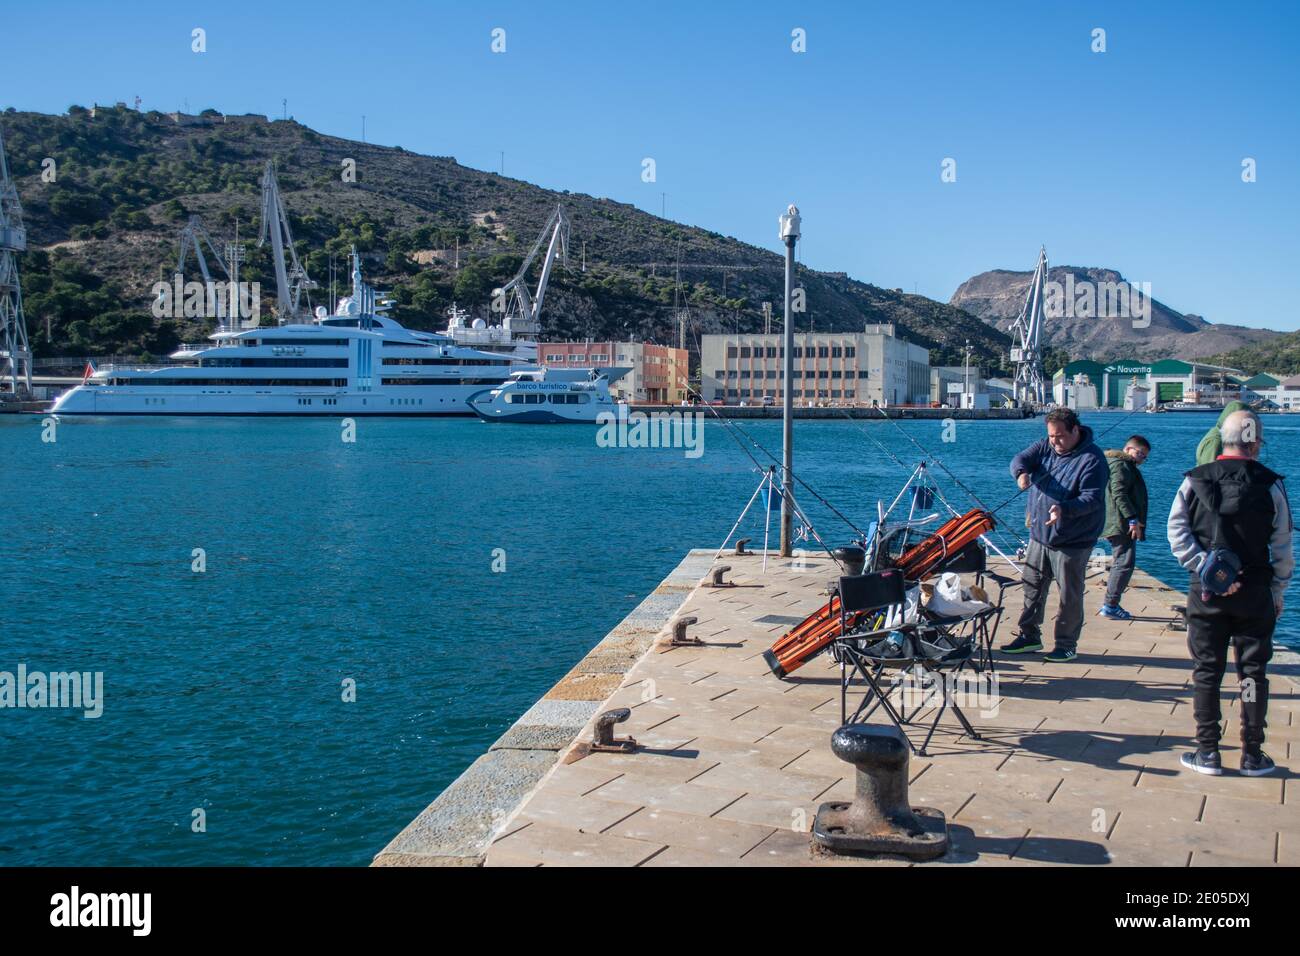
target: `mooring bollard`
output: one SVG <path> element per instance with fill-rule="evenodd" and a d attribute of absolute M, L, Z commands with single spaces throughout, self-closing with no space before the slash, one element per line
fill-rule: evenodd
<path fill-rule="evenodd" d="M 684 616 L 675 620 L 673 630 L 673 636 L 670 642 L 670 646 L 699 646 L 703 644 L 702 640 L 697 637 L 686 637 L 686 630 L 688 626 L 696 624 L 698 619 L 694 616 Z"/>
<path fill-rule="evenodd" d="M 617 738 L 613 736 L 613 728 L 615 724 L 627 721 L 632 711 L 628 708 L 619 708 L 604 712 L 597 718 L 594 737 L 590 745 L 592 751 L 605 752 L 628 753 L 634 751 L 637 745 L 633 737 Z"/>
<path fill-rule="evenodd" d="M 712 576 L 710 586 L 714 588 L 727 587 L 735 586 L 731 583 L 724 580 L 725 573 L 730 571 L 731 567 L 727 565 L 722 565 L 712 569 Z"/>
<path fill-rule="evenodd" d="M 745 549 L 751 538 L 742 538 L 737 540 L 735 546 L 734 555 L 741 556 L 749 555 L 751 553 Z"/>
<path fill-rule="evenodd" d="M 836 549 L 833 553 L 834 558 L 842 565 L 844 575 L 849 576 L 856 576 L 862 574 L 866 563 L 866 551 L 859 546 L 851 545 Z"/>
<path fill-rule="evenodd" d="M 895 728 L 848 723 L 832 734 L 831 747 L 836 756 L 856 767 L 856 795 L 851 803 L 833 802 L 823 803 L 817 812 L 812 832 L 817 844 L 835 853 L 856 853 L 897 854 L 920 860 L 941 856 L 948 850 L 949 842 L 945 816 L 937 809 L 911 806 L 908 799 L 909 748 L 901 733 Z"/>

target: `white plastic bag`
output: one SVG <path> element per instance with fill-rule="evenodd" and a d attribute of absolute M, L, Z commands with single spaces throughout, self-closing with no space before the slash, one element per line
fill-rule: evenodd
<path fill-rule="evenodd" d="M 941 575 L 935 583 L 926 608 L 938 615 L 969 617 L 992 606 L 986 602 L 973 599 L 968 590 L 962 588 L 959 574 L 948 572 Z"/>

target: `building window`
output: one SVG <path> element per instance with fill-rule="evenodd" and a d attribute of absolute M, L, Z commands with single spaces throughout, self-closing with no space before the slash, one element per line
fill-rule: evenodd
<path fill-rule="evenodd" d="M 817 350 L 817 355 L 821 358 L 825 358 L 829 357 L 829 346 L 819 346 Z"/>
<path fill-rule="evenodd" d="M 846 346 L 844 350 L 844 356 L 847 358 L 851 358 L 855 357 L 856 353 L 856 346 Z"/>
<path fill-rule="evenodd" d="M 751 358 L 751 347 L 740 347 L 739 352 L 739 356 L 742 358 Z"/>
<path fill-rule="evenodd" d="M 833 346 L 831 350 L 831 356 L 837 358 L 842 356 L 842 348 L 839 346 Z"/>
<path fill-rule="evenodd" d="M 736 358 L 738 354 L 738 350 L 736 346 L 727 346 L 727 358 Z"/>

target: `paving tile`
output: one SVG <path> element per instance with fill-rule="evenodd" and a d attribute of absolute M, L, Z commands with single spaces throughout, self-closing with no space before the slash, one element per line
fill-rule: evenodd
<path fill-rule="evenodd" d="M 516 831 L 496 842 L 488 852 L 488 863 L 492 862 L 494 853 L 502 853 L 502 858 L 519 861 L 534 860 L 545 865 L 574 866 L 635 866 L 660 850 L 664 844 L 656 844 L 597 833 L 588 833 L 538 823 L 534 823 Z"/>
<path fill-rule="evenodd" d="M 720 789 L 689 783 L 662 786 L 650 785 L 643 781 L 621 777 L 597 790 L 594 794 L 603 799 L 629 803 L 639 803 L 646 807 L 711 816 L 744 796 L 745 791 L 738 789 Z"/>
<path fill-rule="evenodd" d="M 711 858 L 714 863 L 724 860 L 737 860 L 769 836 L 774 828 L 754 825 L 718 818 L 662 810 L 644 809 L 616 822 L 605 833 L 651 843 L 663 843 L 671 847 L 689 850 Z"/>
<path fill-rule="evenodd" d="M 528 823 L 536 823 L 591 832 L 601 832 L 640 810 L 640 805 L 605 800 L 594 796 L 577 796 L 544 788 L 530 799 L 520 815 L 512 822 L 512 826 Z"/>

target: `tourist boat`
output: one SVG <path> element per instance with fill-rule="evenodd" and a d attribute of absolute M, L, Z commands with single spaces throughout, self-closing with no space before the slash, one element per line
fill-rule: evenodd
<path fill-rule="evenodd" d="M 90 373 L 84 382 L 59 397 L 51 411 L 58 415 L 420 416 L 469 415 L 468 398 L 486 387 L 504 383 L 517 369 L 536 367 L 509 355 L 460 346 L 447 335 L 411 330 L 382 314 L 388 307 L 362 279 L 359 256 L 353 253 L 352 295 L 340 299 L 333 315 L 319 307 L 313 320 L 270 327 L 243 329 L 222 328 L 210 336 L 212 346 L 183 346 L 171 355 L 172 364 L 157 366 L 107 365 Z"/>
<path fill-rule="evenodd" d="M 617 414 L 619 406 L 610 396 L 609 385 L 631 370 L 626 368 L 559 369 L 542 367 L 513 372 L 508 381 L 497 388 L 483 390 L 471 397 L 468 403 L 470 409 L 485 421 L 520 423 L 567 423 L 598 424 L 600 413 Z"/>

